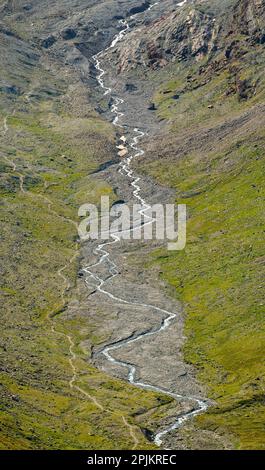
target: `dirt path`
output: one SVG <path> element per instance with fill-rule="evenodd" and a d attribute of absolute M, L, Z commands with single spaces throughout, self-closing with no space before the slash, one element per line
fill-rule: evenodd
<path fill-rule="evenodd" d="M 135 432 L 135 427 L 128 423 L 128 422 L 124 416 L 122 418 L 125 425 L 126 426 L 129 428 L 130 432 L 130 434 L 134 442 L 133 451 L 135 448 L 136 450 L 139 443 L 139 441 Z"/>
<path fill-rule="evenodd" d="M 15 163 L 12 159 L 7 157 L 8 156 L 3 156 L 3 157 L 7 162 L 8 164 L 12 166 L 12 171 L 17 174 L 19 178 L 19 182 L 20 190 L 22 193 L 25 193 L 24 184 L 24 175 L 17 171 L 17 167 Z M 3 124 L 3 135 L 5 135 L 7 134 L 9 130 L 8 121 L 8 117 L 7 115 L 4 119 Z M 14 110 L 12 114 L 14 114 L 15 111 Z"/>
<path fill-rule="evenodd" d="M 94 403 L 97 408 L 102 412 L 113 415 L 112 411 L 106 408 L 98 401 L 96 397 L 90 394 L 76 383 L 79 377 L 78 368 L 74 365 L 78 358 L 75 352 L 74 353 L 75 344 L 71 336 L 66 333 L 56 330 L 53 320 L 53 312 L 49 312 L 47 315 L 45 320 L 50 324 L 52 334 L 63 337 L 69 343 L 69 361 L 70 369 L 73 374 L 69 381 L 69 385 L 70 389 L 74 389 L 90 401 Z M 18 171 L 16 163 L 10 158 L 3 156 L 6 161 L 12 168 L 12 172 L 17 174 L 19 178 L 19 185 L 21 193 L 31 197 L 42 199 L 47 204 L 49 212 L 55 216 L 74 226 L 77 232 L 78 225 L 75 221 L 60 214 L 52 208 L 54 202 L 47 196 L 29 191 L 25 189 L 24 184 L 25 176 Z M 64 275 L 64 271 L 72 264 L 79 254 L 78 248 L 80 247 L 76 243 L 75 252 L 68 262 L 65 265 L 58 269 L 57 274 L 63 281 L 62 289 L 60 294 L 63 307 L 67 305 L 67 300 L 65 297 L 65 293 L 71 288 L 71 283 L 68 277 Z M 134 426 L 129 423 L 124 415 L 121 415 L 122 425 L 124 425 L 128 432 L 133 442 L 133 449 L 135 449 L 139 442 Z M 2 131 L 4 136 L 8 134 L 9 130 L 8 121 L 8 116 L 6 116 L 3 121 Z M 26 100 L 29 101 L 30 97 L 30 91 L 26 96 Z M 45 191 L 48 186 L 45 181 L 44 186 Z M 14 114 L 15 110 L 11 113 Z"/>

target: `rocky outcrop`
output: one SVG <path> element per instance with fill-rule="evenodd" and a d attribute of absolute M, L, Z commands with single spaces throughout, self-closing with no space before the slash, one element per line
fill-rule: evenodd
<path fill-rule="evenodd" d="M 144 2 L 138 6 L 131 8 L 128 13 L 129 16 L 134 15 L 138 13 L 144 12 L 146 10 L 150 7 L 151 3 L 150 1 L 146 1 Z"/>
<path fill-rule="evenodd" d="M 118 58 L 120 71 L 130 68 L 134 68 L 140 65 L 147 65 L 152 68 L 162 67 L 172 61 L 176 61 L 185 60 L 192 56 L 198 60 L 211 51 L 214 45 L 215 31 L 215 22 L 213 16 L 208 14 L 203 13 L 191 7 L 188 7 L 183 10 L 177 9 L 173 12 L 150 24 L 141 27 L 133 31 L 122 46 L 122 53 L 117 49 Z"/>
<path fill-rule="evenodd" d="M 264 44 L 265 40 L 265 0 L 241 0 L 236 2 L 229 2 L 227 6 L 216 13 L 215 9 L 210 7 L 208 1 L 194 1 L 181 8 L 176 7 L 174 11 L 152 22 L 148 22 L 133 30 L 123 43 L 118 45 L 115 53 L 119 72 L 142 66 L 147 66 L 154 69 L 166 66 L 170 62 L 186 61 L 194 59 L 198 62 L 205 57 L 211 57 L 212 53 L 224 50 L 225 59 L 230 59 L 236 53 L 242 54 L 242 51 L 238 50 L 238 44 L 243 42 Z"/>
<path fill-rule="evenodd" d="M 234 9 L 231 24 L 231 33 L 233 34 L 235 26 L 238 32 L 249 37 L 253 40 L 260 43 L 265 43 L 265 4 L 264 0 L 240 0 L 236 5 Z"/>

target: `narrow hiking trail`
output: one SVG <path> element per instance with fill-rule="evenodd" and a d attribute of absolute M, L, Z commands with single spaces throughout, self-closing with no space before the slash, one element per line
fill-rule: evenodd
<path fill-rule="evenodd" d="M 8 164 L 12 166 L 12 171 L 18 175 L 19 179 L 19 185 L 21 193 L 25 193 L 24 184 L 24 175 L 19 172 L 18 172 L 16 163 L 10 158 L 4 155 L 3 157 L 6 161 Z M 8 120 L 8 116 L 6 116 L 3 121 L 3 135 L 5 136 L 7 135 L 9 131 Z M 15 112 L 15 109 L 12 114 L 13 116 Z"/>
<path fill-rule="evenodd" d="M 54 311 L 48 313 L 45 319 L 48 323 L 51 331 L 54 336 L 63 338 L 68 344 L 69 357 L 68 361 L 72 375 L 69 381 L 69 388 L 75 390 L 90 401 L 101 411 L 106 413 L 113 414 L 113 411 L 106 408 L 98 401 L 96 397 L 90 394 L 82 387 L 76 384 L 79 376 L 78 369 L 75 364 L 78 358 L 74 350 L 76 346 L 72 338 L 69 334 L 63 332 L 56 329 L 53 318 L 54 314 Z M 31 197 L 36 197 L 43 200 L 47 204 L 48 210 L 53 215 L 74 226 L 75 229 L 78 230 L 78 226 L 77 222 L 60 214 L 51 207 L 55 204 L 50 198 L 44 195 L 30 192 L 30 191 L 24 188 L 24 182 L 25 176 L 18 171 L 16 163 L 11 159 L 3 155 L 3 157 L 12 168 L 12 172 L 17 174 L 19 178 L 19 185 L 20 191 L 23 195 Z M 63 273 L 76 259 L 79 253 L 78 248 L 78 244 L 76 244 L 73 256 L 62 267 L 57 270 L 57 275 L 62 281 L 62 289 L 60 294 L 61 302 L 61 309 L 68 304 L 65 295 L 72 285 L 68 277 Z M 119 416 L 119 417 L 132 440 L 133 444 L 133 449 L 136 449 L 139 442 L 136 431 L 136 427 L 129 423 L 124 415 Z M 8 116 L 6 116 L 3 121 L 2 132 L 5 137 L 9 131 L 8 120 Z M 44 186 L 45 191 L 48 187 L 45 181 Z"/>
<path fill-rule="evenodd" d="M 196 408 L 177 417 L 174 423 L 157 433 L 154 438 L 156 445 L 161 446 L 163 442 L 163 438 L 172 431 L 178 428 L 187 420 L 205 411 L 208 407 L 207 402 L 199 398 L 192 396 L 185 396 L 160 387 L 136 380 L 136 366 L 130 363 L 113 358 L 112 353 L 123 347 L 136 342 L 142 341 L 167 329 L 179 314 L 165 310 L 154 305 L 137 302 L 133 302 L 117 296 L 105 288 L 108 282 L 119 275 L 119 270 L 115 262 L 110 257 L 110 253 L 106 247 L 119 243 L 125 231 L 111 233 L 112 240 L 105 243 L 100 243 L 93 253 L 100 257 L 97 262 L 91 265 L 87 266 L 83 269 L 87 276 L 85 281 L 88 285 L 92 279 L 96 285 L 95 289 L 106 296 L 110 299 L 121 304 L 146 308 L 146 306 L 164 317 L 155 328 L 144 332 L 140 332 L 131 337 L 108 345 L 99 352 L 111 363 L 126 369 L 127 371 L 127 379 L 129 383 L 140 388 L 165 394 L 173 398 L 178 401 L 185 400 L 196 404 Z M 131 162 L 138 157 L 144 155 L 144 151 L 139 145 L 139 140 L 147 134 L 140 129 L 134 128 L 131 132 L 128 128 L 126 134 L 121 137 L 122 145 L 117 146 L 118 150 L 122 148 L 127 150 L 126 142 L 129 142 L 130 149 L 129 156 L 119 163 L 119 173 L 128 179 L 129 186 L 132 187 L 134 197 L 140 205 L 139 216 L 143 216 L 144 220 L 142 227 L 148 224 L 152 224 L 154 220 L 148 213 L 151 207 L 141 194 L 142 190 L 139 184 L 141 178 L 135 175 L 131 167 Z M 121 118 L 126 119 L 126 114 L 120 111 L 120 105 L 125 104 L 122 98 L 115 96 L 115 91 L 106 85 L 103 78 L 106 72 L 101 64 L 105 53 L 121 41 L 130 30 L 130 26 L 129 22 L 139 14 L 131 16 L 128 20 L 118 20 L 122 29 L 113 40 L 110 46 L 93 57 L 94 62 L 97 72 L 97 80 L 99 85 L 103 91 L 104 95 L 110 95 L 112 102 L 111 111 L 114 116 L 112 121 L 113 125 L 121 128 L 125 127 L 120 123 Z M 94 270 L 102 265 L 105 265 L 110 275 L 107 280 L 102 279 Z M 159 3 L 157 2 L 150 6 L 149 10 Z M 126 232 L 135 230 L 135 226 L 126 231 Z M 187 1 L 179 3 L 180 8 Z"/>
<path fill-rule="evenodd" d="M 110 254 L 105 248 L 109 245 L 113 245 L 120 242 L 123 232 L 112 234 L 113 241 L 99 244 L 94 253 L 100 257 L 99 261 L 83 270 L 96 282 L 96 289 L 110 299 L 120 303 L 134 306 L 152 308 L 156 313 L 164 315 L 157 327 L 137 334 L 133 337 L 107 346 L 100 352 L 109 362 L 127 369 L 127 378 L 129 383 L 140 388 L 165 394 L 177 400 L 190 400 L 197 403 L 197 408 L 178 417 L 174 423 L 156 434 L 153 440 L 158 446 L 162 445 L 163 437 L 180 426 L 189 419 L 206 410 L 208 406 L 206 402 L 193 396 L 184 396 L 156 386 L 136 380 L 136 365 L 115 359 L 111 353 L 126 345 L 142 341 L 167 329 L 176 318 L 177 314 L 160 308 L 156 306 L 139 302 L 132 302 L 116 296 L 104 288 L 107 282 L 119 275 L 119 270 L 114 261 L 110 259 Z M 135 176 L 130 164 L 134 159 L 144 154 L 144 150 L 139 147 L 139 140 L 147 134 L 135 127 L 131 134 L 121 139 L 124 147 L 128 144 L 130 148 L 129 156 L 120 163 L 119 172 L 129 181 L 129 185 L 133 188 L 133 195 L 140 204 L 139 216 L 144 216 L 144 225 L 152 224 L 154 220 L 148 213 L 150 206 L 141 195 L 141 188 L 138 184 L 142 178 Z M 69 344 L 69 364 L 72 374 L 69 382 L 69 386 L 91 401 L 103 412 L 113 413 L 101 405 L 97 399 L 76 383 L 79 375 L 78 368 L 75 364 L 78 359 L 74 350 L 75 344 L 72 337 L 66 333 L 56 330 L 50 313 L 47 318 L 50 323 L 52 334 L 63 337 Z M 121 30 L 114 39 L 109 47 L 94 57 L 95 65 L 98 72 L 97 80 L 105 95 L 111 95 L 112 89 L 106 86 L 103 79 L 106 72 L 101 66 L 101 58 L 105 52 L 115 46 L 127 33 L 130 29 L 129 21 L 120 20 Z M 77 227 L 76 222 L 57 213 L 52 207 L 53 201 L 44 195 L 32 193 L 24 188 L 24 175 L 19 172 L 15 162 L 9 158 L 4 156 L 5 160 L 10 164 L 13 173 L 18 173 L 21 194 L 37 197 L 46 202 L 50 213 Z M 62 303 L 66 305 L 65 293 L 70 287 L 70 281 L 63 273 L 78 255 L 77 250 L 70 260 L 62 267 L 58 269 L 57 274 L 63 281 L 61 296 Z M 121 118 L 126 117 L 120 110 L 120 105 L 125 103 L 121 98 L 113 96 L 113 104 L 111 110 L 114 116 L 113 125 L 123 128 Z M 126 427 L 133 441 L 133 449 L 137 448 L 139 441 L 137 437 L 137 427 L 130 424 L 125 416 L 121 416 L 122 425 Z M 110 276 L 106 282 L 99 275 L 95 274 L 92 270 L 103 263 L 107 264 Z M 3 135 L 7 134 L 9 129 L 7 116 L 3 122 Z M 153 9 L 158 2 L 149 7 Z M 135 17 L 134 14 L 129 20 Z"/>
<path fill-rule="evenodd" d="M 177 314 L 160 308 L 156 306 L 139 302 L 132 302 L 116 296 L 104 288 L 107 282 L 120 274 L 115 262 L 110 259 L 110 254 L 105 247 L 119 243 L 123 232 L 112 234 L 113 241 L 106 243 L 99 244 L 94 253 L 100 257 L 97 263 L 84 269 L 87 274 L 96 281 L 96 289 L 110 299 L 120 303 L 132 306 L 147 307 L 162 315 L 163 319 L 159 318 L 157 327 L 144 332 L 137 333 L 134 337 L 106 346 L 100 353 L 110 362 L 126 369 L 128 382 L 140 388 L 165 394 L 177 400 L 190 400 L 197 403 L 196 409 L 176 418 L 174 424 L 158 432 L 154 438 L 155 443 L 160 446 L 165 435 L 176 429 L 188 419 L 206 410 L 208 405 L 201 399 L 191 396 L 184 396 L 166 389 L 136 380 L 136 365 L 115 359 L 112 354 L 123 346 L 145 340 L 167 329 L 176 318 Z M 131 147 L 127 158 L 120 163 L 119 171 L 128 181 L 133 190 L 133 195 L 140 205 L 139 216 L 144 216 L 144 225 L 153 224 L 153 219 L 148 213 L 150 206 L 141 195 L 140 177 L 135 176 L 130 166 L 133 159 L 145 154 L 139 145 L 139 140 L 147 134 L 141 130 L 135 127 L 132 132 L 120 139 L 124 148 Z M 56 329 L 51 313 L 47 317 L 53 335 L 62 337 L 68 342 L 69 364 L 72 374 L 69 380 L 69 388 L 73 389 L 94 403 L 99 410 L 106 413 L 113 413 L 102 405 L 95 396 L 91 395 L 77 383 L 79 375 L 75 350 L 75 345 L 72 336 Z M 99 84 L 105 95 L 111 95 L 113 90 L 105 85 L 103 78 L 106 72 L 101 66 L 101 56 L 121 41 L 130 29 L 129 21 L 137 15 L 133 15 L 128 21 L 120 19 L 121 30 L 114 39 L 109 47 L 94 57 L 95 66 L 98 72 L 97 79 Z M 32 193 L 24 187 L 25 176 L 18 171 L 16 164 L 12 159 L 3 156 L 12 168 L 12 172 L 18 175 L 20 190 L 22 194 L 39 198 L 46 202 L 50 213 L 77 227 L 76 222 L 57 213 L 52 207 L 54 202 L 45 195 Z M 57 275 L 63 282 L 61 294 L 61 301 L 64 306 L 67 302 L 65 295 L 71 284 L 64 272 L 73 262 L 77 256 L 77 250 L 69 261 L 57 271 Z M 120 106 L 125 103 L 121 98 L 113 96 L 113 104 L 111 110 L 114 116 L 113 125 L 123 128 L 121 120 L 125 115 L 120 110 Z M 125 416 L 120 416 L 121 423 L 128 431 L 133 443 L 133 449 L 137 448 L 139 441 L 137 437 L 138 428 L 129 423 Z M 106 282 L 92 270 L 104 263 L 107 264 L 110 276 Z M 3 119 L 3 135 L 9 133 L 8 116 Z M 157 2 L 150 6 L 149 10 L 159 3 Z"/>

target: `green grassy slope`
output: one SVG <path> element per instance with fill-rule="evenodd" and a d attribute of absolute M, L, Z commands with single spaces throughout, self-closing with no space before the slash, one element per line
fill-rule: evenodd
<path fill-rule="evenodd" d="M 77 314 L 74 318 L 62 316 L 68 302 L 79 296 L 74 287 L 78 268 L 77 221 L 78 206 L 87 201 L 97 203 L 101 194 L 112 194 L 111 188 L 99 179 L 89 176 L 99 163 L 108 159 L 115 140 L 111 126 L 94 115 L 87 117 L 75 116 L 73 108 L 70 115 L 62 105 L 61 99 L 36 100 L 30 105 L 25 105 L 22 98 L 15 103 L 16 107 L 6 120 L 8 130 L 2 132 L 1 144 L 2 248 L 2 258 L 3 274 L 1 286 L 2 307 L 1 370 L 1 431 L 0 448 L 7 449 L 109 449 L 131 448 L 136 444 L 131 434 L 131 425 L 140 448 L 153 448 L 138 429 L 133 415 L 140 415 L 136 421 L 142 427 L 156 422 L 167 409 L 172 401 L 157 394 L 144 392 L 105 375 L 88 364 L 89 353 L 80 346 L 85 341 L 93 341 L 93 323 Z M 70 382 L 74 375 L 73 366 L 76 370 L 73 385 L 82 389 L 72 388 Z M 151 416 L 144 414 L 152 408 Z M 6 116 L 2 110 L 2 124 Z"/>
<path fill-rule="evenodd" d="M 265 137 L 264 126 L 265 117 L 263 105 L 265 85 L 263 72 L 264 54 L 262 46 L 257 46 L 255 53 L 251 52 L 241 60 L 224 66 L 216 73 L 206 66 L 202 73 L 197 65 L 180 65 L 163 70 L 163 83 L 154 97 L 159 117 L 168 121 L 167 130 L 164 135 L 151 144 L 146 161 L 141 160 L 141 170 L 176 190 L 176 203 L 186 203 L 189 215 L 187 231 L 187 248 L 181 252 L 155 251 L 146 268 L 159 264 L 162 278 L 172 286 L 173 295 L 184 302 L 186 314 L 186 328 L 187 340 L 185 348 L 185 359 L 197 367 L 199 380 L 206 385 L 209 397 L 216 403 L 206 414 L 197 418 L 195 433 L 199 428 L 215 430 L 221 434 L 231 435 L 235 447 L 241 449 L 265 449 L 264 405 L 265 365 L 264 361 L 265 333 L 264 328 L 265 298 L 264 293 L 265 269 L 264 246 L 265 225 L 264 206 L 264 173 L 265 169 L 264 150 Z M 247 80 L 251 91 L 247 97 L 242 98 L 235 86 L 236 76 Z M 189 426 L 181 432 L 187 439 L 193 435 Z"/>
<path fill-rule="evenodd" d="M 1 224 L 2 228 L 1 307 L 2 326 L 0 347 L 1 359 L 1 372 L 0 449 L 131 449 L 137 444 L 138 448 L 153 448 L 138 428 L 156 424 L 163 414 L 167 413 L 172 401 L 157 394 L 147 393 L 107 376 L 91 366 L 89 352 L 82 346 L 85 341 L 93 342 L 93 328 L 88 315 L 84 318 L 78 313 L 73 317 L 64 314 L 68 303 L 79 298 L 76 281 L 79 264 L 79 248 L 77 241 L 78 208 L 83 202 L 98 203 L 100 195 L 107 194 L 114 198 L 111 188 L 100 179 L 92 177 L 91 173 L 114 154 L 116 137 L 110 124 L 106 123 L 92 110 L 87 99 L 88 90 L 74 76 L 71 82 L 61 72 L 59 80 L 54 63 L 43 65 L 29 46 L 4 35 L 1 69 L 0 106 Z"/>

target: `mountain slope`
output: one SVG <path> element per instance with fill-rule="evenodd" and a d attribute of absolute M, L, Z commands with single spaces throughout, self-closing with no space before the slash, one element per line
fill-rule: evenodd
<path fill-rule="evenodd" d="M 29 2 L 0 1 L 0 29 L 1 69 L 0 92 L 1 146 L 1 181 L 3 237 L 3 264 L 1 285 L 3 322 L 1 345 L 1 449 L 153 449 L 152 435 L 162 424 L 171 423 L 184 409 L 166 396 L 129 386 L 120 372 L 104 373 L 102 362 L 93 355 L 105 345 L 122 339 L 123 333 L 134 334 L 137 328 L 155 326 L 155 320 L 139 321 L 134 308 L 129 321 L 122 314 L 125 310 L 106 301 L 95 302 L 83 278 L 81 257 L 91 254 L 91 248 L 79 247 L 76 228 L 78 207 L 85 202 L 99 203 L 100 194 L 108 194 L 113 202 L 119 198 L 119 192 L 115 183 L 116 144 L 119 137 L 108 122 L 111 103 L 98 89 L 92 56 L 107 46 L 119 29 L 118 18 L 128 18 L 133 12 L 146 10 L 148 2 L 78 0 L 74 2 L 49 0 Z M 186 313 L 186 332 L 185 357 L 189 365 L 171 380 L 179 387 L 193 368 L 214 404 L 207 412 L 166 437 L 165 447 L 180 449 L 232 448 L 264 449 L 264 138 L 264 24 L 264 0 L 189 1 L 179 9 L 177 0 L 165 0 L 146 13 L 131 20 L 131 32 L 103 59 L 109 81 L 118 95 L 125 98 L 126 125 L 138 126 L 151 133 L 144 143 L 146 152 L 136 165 L 137 172 L 145 175 L 146 193 L 155 200 L 174 194 L 177 202 L 188 204 L 188 245 L 183 252 L 173 253 L 148 245 L 123 248 L 116 255 L 123 265 L 122 277 L 129 277 L 132 295 L 137 277 L 152 297 L 152 284 L 159 284 L 172 295 L 174 304 L 181 299 Z M 136 351 L 159 365 L 159 372 L 171 376 L 177 361 L 174 331 L 168 341 L 170 370 L 161 359 L 168 353 L 157 340 L 155 357 L 149 357 L 143 347 Z M 113 169 L 112 179 L 108 172 L 93 173 L 106 166 Z M 143 366 L 139 373 L 149 373 Z"/>
<path fill-rule="evenodd" d="M 187 204 L 189 215 L 187 248 L 180 253 L 169 253 L 161 249 L 152 253 L 146 267 L 151 270 L 158 265 L 162 277 L 171 287 L 172 294 L 184 302 L 187 316 L 186 325 L 187 342 L 185 348 L 185 359 L 197 367 L 199 379 L 207 386 L 209 396 L 216 404 L 209 412 L 183 428 L 178 434 L 192 446 L 198 446 L 198 429 L 205 432 L 214 430 L 221 435 L 232 439 L 234 447 L 242 449 L 264 449 L 264 313 L 265 309 L 264 286 L 264 138 L 265 107 L 264 52 L 265 2 L 260 0 L 245 0 L 238 2 L 227 2 L 221 7 L 220 2 L 189 2 L 182 10 L 177 9 L 157 21 L 138 25 L 116 49 L 111 58 L 120 74 L 120 80 L 137 85 L 138 89 L 133 95 L 137 103 L 141 87 L 141 78 L 156 90 L 151 99 L 150 115 L 156 114 L 162 129 L 146 143 L 146 155 L 137 163 L 137 170 L 174 189 L 177 202 Z"/>
<path fill-rule="evenodd" d="M 1 427 L 0 448 L 5 449 L 80 449 L 133 448 L 136 444 L 140 448 L 154 448 L 141 431 L 152 420 L 159 424 L 162 415 L 171 407 L 171 400 L 154 393 L 141 391 L 105 374 L 94 367 L 91 360 L 93 346 L 102 341 L 102 332 L 96 333 L 99 324 L 85 304 L 88 293 L 78 277 L 81 256 L 77 233 L 78 207 L 87 201 L 98 203 L 101 194 L 109 194 L 114 201 L 115 197 L 110 185 L 92 175 L 101 165 L 115 158 L 116 137 L 112 127 L 94 109 L 92 88 L 95 84 L 94 77 L 90 78 L 90 64 L 84 52 L 90 57 L 107 43 L 114 34 L 117 20 L 112 18 L 123 9 L 125 13 L 139 2 L 124 2 L 122 7 L 115 2 L 90 2 L 86 0 L 73 3 L 67 1 L 1 2 L 0 43 L 1 57 L 0 102 L 2 262 L 1 273 L 1 300 L 2 330 L 0 350 L 1 354 Z M 104 35 L 98 24 L 107 29 L 108 35 Z M 67 312 L 70 304 L 75 314 Z M 91 29 L 95 35 L 91 41 Z"/>

